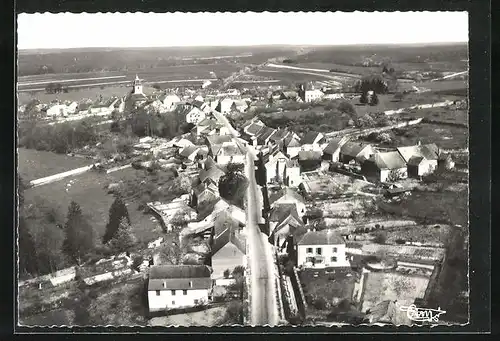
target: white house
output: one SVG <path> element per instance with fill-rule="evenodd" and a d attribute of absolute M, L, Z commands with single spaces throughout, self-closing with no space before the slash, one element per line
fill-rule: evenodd
<path fill-rule="evenodd" d="M 392 151 L 388 152 L 380 152 L 373 155 L 362 163 L 361 170 L 366 177 L 382 182 L 390 181 L 394 181 L 398 179 L 405 179 L 408 175 L 407 170 L 407 166 L 404 160 L 397 151 Z"/>
<path fill-rule="evenodd" d="M 169 94 L 171 95 L 167 95 L 160 97 L 160 99 L 165 107 L 167 111 L 172 111 L 177 105 L 181 100 L 178 96 L 174 94 Z"/>
<path fill-rule="evenodd" d="M 300 141 L 301 146 L 301 150 L 308 151 L 321 151 L 322 153 L 322 149 L 320 145 L 325 142 L 325 136 L 321 133 L 320 132 L 308 131 L 303 137 Z"/>
<path fill-rule="evenodd" d="M 47 109 L 46 115 L 49 116 L 53 117 L 62 116 L 66 116 L 71 113 L 67 105 L 65 104 L 57 104 Z"/>
<path fill-rule="evenodd" d="M 310 90 L 305 90 L 304 95 L 304 101 L 307 102 L 311 102 L 321 100 L 324 95 L 324 93 L 320 90 L 316 89 L 312 89 Z"/>
<path fill-rule="evenodd" d="M 163 265 L 151 267 L 149 275 L 148 292 L 148 300 L 150 312 L 186 307 L 192 307 L 201 304 L 208 303 L 212 283 L 210 269 L 204 265 Z"/>
<path fill-rule="evenodd" d="M 407 164 L 408 170 L 408 176 L 415 177 L 422 176 L 433 172 L 437 169 L 440 153 L 439 149 L 436 144 L 431 144 L 421 145 L 420 144 L 413 146 L 401 147 L 397 148 L 397 150 Z"/>
<path fill-rule="evenodd" d="M 345 242 L 342 237 L 337 234 L 331 229 L 316 231 L 308 231 L 297 244 L 297 265 L 307 268 L 345 267 L 350 267 L 350 263 L 348 260 L 346 255 Z"/>
<path fill-rule="evenodd" d="M 192 107 L 186 115 L 186 122 L 188 123 L 197 124 L 206 118 L 206 113 L 197 107 Z"/>

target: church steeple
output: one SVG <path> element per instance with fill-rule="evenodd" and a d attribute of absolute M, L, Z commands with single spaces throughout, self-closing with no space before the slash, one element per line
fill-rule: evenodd
<path fill-rule="evenodd" d="M 142 83 L 137 74 L 136 73 L 136 77 L 134 81 L 134 89 L 133 93 L 136 94 L 143 94 L 143 90 Z"/>

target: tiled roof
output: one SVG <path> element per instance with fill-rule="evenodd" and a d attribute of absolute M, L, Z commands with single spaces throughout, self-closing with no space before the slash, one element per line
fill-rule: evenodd
<path fill-rule="evenodd" d="M 318 151 L 300 151 L 299 150 L 298 155 L 299 160 L 303 161 L 308 160 L 320 160 L 322 157 L 322 153 Z"/>
<path fill-rule="evenodd" d="M 396 148 L 406 162 L 408 162 L 412 156 L 420 156 L 428 160 L 437 160 L 439 157 L 439 149 L 436 144 L 432 143 L 434 144 L 419 145 L 403 147 Z"/>
<path fill-rule="evenodd" d="M 300 140 L 301 145 L 309 144 L 313 144 L 319 137 L 323 138 L 323 134 L 322 134 L 318 132 L 314 132 L 310 131 L 311 132 L 307 132 L 301 140 L 301 142 Z"/>
<path fill-rule="evenodd" d="M 246 254 L 246 247 L 245 238 L 240 233 L 240 227 L 238 222 L 226 211 L 220 211 L 215 219 L 214 232 L 214 243 L 212 247 L 212 254 L 216 253 L 223 247 L 229 243 L 233 244 L 244 254 Z"/>
<path fill-rule="evenodd" d="M 192 145 L 188 146 L 187 146 L 181 150 L 179 154 L 184 157 L 188 157 L 199 150 L 199 147 Z"/>
<path fill-rule="evenodd" d="M 217 154 L 221 154 L 227 156 L 241 155 L 244 154 L 237 145 L 223 145 L 219 150 Z"/>
<path fill-rule="evenodd" d="M 388 170 L 405 168 L 406 164 L 404 160 L 401 156 L 398 151 L 389 151 L 391 152 L 378 153 L 374 154 L 370 161 L 374 162 L 378 169 L 383 169 L 390 169 Z"/>
<path fill-rule="evenodd" d="M 209 289 L 211 285 L 210 270 L 207 266 L 203 265 L 158 265 L 160 266 L 155 266 L 150 269 L 148 288 L 149 291 L 162 290 L 197 289 Z"/>
<path fill-rule="evenodd" d="M 199 174 L 199 178 L 201 182 L 203 182 L 208 179 L 210 179 L 216 182 L 218 182 L 221 176 L 225 174 L 222 170 L 217 167 L 213 167 L 207 170 L 201 170 Z"/>
<path fill-rule="evenodd" d="M 341 144 L 342 138 L 333 138 L 324 149 L 323 152 L 324 153 L 333 154 L 338 150 L 341 148 Z"/>
<path fill-rule="evenodd" d="M 266 141 L 266 139 L 270 138 L 275 132 L 276 130 L 272 128 L 268 127 L 263 128 L 265 129 L 260 130 L 258 136 L 257 134 L 257 139 L 261 141 Z"/>
<path fill-rule="evenodd" d="M 293 135 L 291 136 L 286 138 L 285 141 L 285 146 L 288 147 L 301 147 L 300 140 L 293 136 Z"/>
<path fill-rule="evenodd" d="M 232 137 L 229 135 L 212 135 L 206 137 L 207 141 L 207 144 L 211 146 L 214 145 L 221 145 L 225 142 L 232 142 Z"/>
<path fill-rule="evenodd" d="M 282 198 L 291 199 L 293 199 L 299 202 L 304 203 L 304 200 L 300 194 L 293 190 L 287 187 L 286 187 L 275 193 L 270 196 L 269 201 L 270 205 L 272 205 L 277 201 Z"/>
<path fill-rule="evenodd" d="M 273 222 L 277 222 L 277 228 L 289 217 L 295 220 L 295 225 L 300 226 L 304 226 L 303 222 L 298 215 L 296 205 L 294 204 L 277 204 L 272 210 L 270 214 L 269 221 Z"/>
<path fill-rule="evenodd" d="M 325 229 L 327 230 L 315 231 L 308 231 L 302 238 L 298 243 L 298 245 L 337 245 L 346 244 L 343 238 L 331 229 Z"/>
<path fill-rule="evenodd" d="M 245 128 L 245 132 L 249 135 L 254 136 L 258 134 L 259 132 L 265 128 L 265 125 L 258 124 L 256 123 L 252 123 L 252 124 Z"/>
<path fill-rule="evenodd" d="M 284 129 L 278 129 L 271 137 L 270 139 L 273 141 L 278 141 L 286 139 L 286 137 L 290 134 L 291 134 L 288 130 Z"/>
<path fill-rule="evenodd" d="M 407 161 L 408 165 L 414 166 L 418 166 L 424 159 L 424 157 L 420 156 L 413 156 Z"/>
<path fill-rule="evenodd" d="M 348 156 L 355 157 L 362 151 L 366 148 L 370 146 L 370 145 L 364 143 L 358 142 L 351 142 L 349 141 L 344 144 L 341 148 L 341 153 Z"/>

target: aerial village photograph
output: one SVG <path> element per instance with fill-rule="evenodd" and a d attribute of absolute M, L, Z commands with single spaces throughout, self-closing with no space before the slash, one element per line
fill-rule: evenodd
<path fill-rule="evenodd" d="M 17 16 L 17 45 L 18 271 L 17 322 L 19 326 L 291 326 L 402 325 L 406 326 L 461 325 L 469 324 L 468 138 L 468 12 L 294 12 L 178 13 L 22 13 Z"/>

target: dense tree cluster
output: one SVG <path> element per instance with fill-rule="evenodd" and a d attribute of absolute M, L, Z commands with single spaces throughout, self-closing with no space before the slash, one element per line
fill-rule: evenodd
<path fill-rule="evenodd" d="M 129 225 L 131 223 L 129 215 L 128 210 L 121 196 L 117 195 L 109 210 L 109 218 L 103 238 L 103 244 L 107 244 L 115 235 L 119 229 L 122 222 L 123 217 Z"/>
<path fill-rule="evenodd" d="M 388 92 L 388 86 L 386 82 L 383 77 L 374 75 L 372 76 L 366 77 L 359 81 L 355 84 L 354 88 L 355 92 L 366 93 L 369 91 L 373 91 L 379 94 L 384 94 Z"/>
<path fill-rule="evenodd" d="M 19 146 L 31 149 L 50 151 L 57 153 L 61 153 L 65 154 L 74 149 L 83 147 L 90 144 L 96 144 L 99 140 L 99 135 L 95 127 L 85 120 L 75 123 L 63 123 L 55 125 L 41 125 L 34 120 L 30 120 L 19 124 L 18 133 L 19 138 L 18 142 Z"/>
<path fill-rule="evenodd" d="M 231 203 L 239 207 L 243 207 L 246 191 L 248 185 L 248 181 L 243 172 L 244 170 L 244 164 L 235 164 L 231 163 L 227 165 L 227 170 L 226 174 L 221 177 L 219 181 L 219 192 L 221 197 L 227 200 Z"/>

